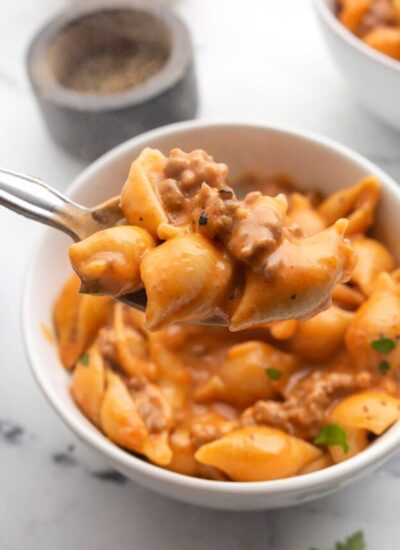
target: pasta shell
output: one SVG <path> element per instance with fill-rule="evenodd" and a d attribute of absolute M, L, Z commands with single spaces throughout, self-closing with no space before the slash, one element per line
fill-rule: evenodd
<path fill-rule="evenodd" d="M 101 406 L 100 417 L 101 428 L 110 440 L 124 448 L 140 453 L 143 453 L 148 433 L 145 425 L 138 413 L 133 399 L 121 378 L 109 370 L 107 370 L 107 389 Z"/>
<path fill-rule="evenodd" d="M 128 177 L 122 189 L 121 196 L 121 208 L 129 224 L 146 229 L 153 237 L 157 238 L 157 232 L 158 226 L 162 223 L 167 223 L 168 219 L 163 207 L 155 190 L 155 186 L 160 180 L 164 178 L 164 170 L 166 162 L 166 157 L 159 151 L 155 149 L 145 148 L 136 160 L 132 163 Z"/>
<path fill-rule="evenodd" d="M 77 404 L 82 411 L 92 422 L 98 426 L 100 425 L 100 411 L 105 393 L 106 382 L 104 362 L 96 344 L 87 351 L 87 364 L 78 361 L 73 371 L 71 385 L 71 392 Z"/>
<path fill-rule="evenodd" d="M 288 435 L 280 430 L 267 427 L 253 426 L 234 431 L 218 440 L 203 446 L 198 450 L 195 456 L 196 460 L 204 464 L 215 467 L 222 471 L 235 481 L 264 481 L 288 477 L 296 474 L 308 464 L 312 462 L 322 455 L 321 451 L 314 446 L 300 439 Z"/>
<path fill-rule="evenodd" d="M 85 239 L 70 246 L 69 253 L 72 266 L 82 281 L 81 292 L 92 294 L 106 294 L 114 296 L 118 296 L 138 290 L 141 286 L 140 272 L 139 268 L 141 260 L 146 251 L 156 246 L 154 240 L 147 231 L 138 227 L 128 226 L 116 226 L 96 233 Z"/>
<path fill-rule="evenodd" d="M 125 319 L 125 314 L 130 316 L 132 308 L 128 308 L 120 303 L 116 303 L 114 307 L 113 327 L 115 340 L 115 349 L 117 360 L 119 365 L 128 376 L 145 376 L 153 380 L 156 374 L 156 365 L 148 358 L 148 348 L 146 339 L 135 327 L 129 326 Z"/>
<path fill-rule="evenodd" d="M 326 223 L 324 219 L 312 205 L 311 200 L 306 196 L 299 193 L 292 193 L 290 196 L 290 204 L 288 212 L 289 218 L 299 226 L 305 236 L 310 236 L 319 233 L 325 229 L 326 229 Z"/>
<path fill-rule="evenodd" d="M 299 473 L 301 475 L 311 473 L 326 468 L 330 466 L 334 463 L 330 455 L 326 453 L 319 457 L 315 460 L 305 466 Z"/>
<path fill-rule="evenodd" d="M 346 336 L 346 346 L 352 359 L 356 366 L 363 369 L 367 368 L 377 372 L 382 360 L 388 361 L 394 370 L 400 365 L 400 345 L 397 338 L 400 333 L 400 293 L 396 282 L 386 273 L 382 273 L 377 278 L 374 287 L 370 296 L 358 310 L 350 324 Z M 394 342 L 394 349 L 384 355 L 373 348 L 373 342 L 378 341 L 383 337 Z"/>
<path fill-rule="evenodd" d="M 273 338 L 277 340 L 287 340 L 294 336 L 297 330 L 298 326 L 298 320 L 292 319 L 293 320 L 280 321 L 272 323 L 268 327 Z"/>
<path fill-rule="evenodd" d="M 362 38 L 368 45 L 382 53 L 400 61 L 400 27 L 381 26 L 374 29 Z"/>
<path fill-rule="evenodd" d="M 231 319 L 230 329 L 234 331 L 242 330 L 261 323 L 279 321 L 290 319 L 303 319 L 324 309 L 329 305 L 333 289 L 336 284 L 348 279 L 354 263 L 354 256 L 350 246 L 342 239 L 347 224 L 346 220 L 338 220 L 335 225 L 321 233 L 308 238 L 287 241 L 276 251 L 279 268 L 279 275 L 274 277 L 271 281 L 267 281 L 259 274 L 248 272 L 243 295 Z"/>
<path fill-rule="evenodd" d="M 229 292 L 233 271 L 231 262 L 223 252 L 204 237 L 194 234 L 188 234 L 167 241 L 148 253 L 144 258 L 141 265 L 141 276 L 147 293 L 146 326 L 152 330 L 157 330 L 171 323 L 204 318 L 221 313 L 221 308 Z"/>
<path fill-rule="evenodd" d="M 361 290 L 367 296 L 371 293 L 375 279 L 382 272 L 389 272 L 393 270 L 395 266 L 395 261 L 393 257 L 386 247 L 377 240 L 360 236 L 356 236 L 351 241 L 353 249 L 357 257 L 357 261 L 352 274 L 351 281 L 357 285 Z"/>
<path fill-rule="evenodd" d="M 294 336 L 288 342 L 288 349 L 293 353 L 309 361 L 316 362 L 328 360 L 332 356 L 340 350 L 344 343 L 346 333 L 354 314 L 344 310 L 335 306 L 331 307 L 309 319 L 298 323 L 297 330 Z"/>
<path fill-rule="evenodd" d="M 173 457 L 173 453 L 169 444 L 169 437 L 167 431 L 163 431 L 159 433 L 150 434 L 144 446 L 144 454 L 154 463 L 161 466 L 166 466 L 170 464 Z"/>
<path fill-rule="evenodd" d="M 197 401 L 205 402 L 215 400 L 222 400 L 238 407 L 245 407 L 260 399 L 270 399 L 277 393 L 277 388 L 287 382 L 289 374 L 296 368 L 297 362 L 294 357 L 278 350 L 266 343 L 255 341 L 249 341 L 230 348 L 223 363 L 214 376 L 202 386 L 200 386 L 195 395 Z M 270 378 L 269 372 L 273 373 Z"/>
<path fill-rule="evenodd" d="M 339 14 L 339 18 L 343 25 L 347 27 L 351 32 L 356 32 L 363 18 L 368 12 L 370 8 L 371 4 L 371 0 L 340 0 L 339 5 L 340 9 Z"/>
<path fill-rule="evenodd" d="M 349 427 L 362 429 L 370 431 L 377 435 L 381 434 L 385 431 L 395 422 L 400 418 L 400 401 L 382 392 L 366 391 L 349 396 L 342 400 L 333 410 L 330 416 L 332 421 L 340 425 Z"/>
<path fill-rule="evenodd" d="M 339 463 L 352 457 L 361 452 L 368 447 L 369 443 L 368 438 L 368 432 L 366 429 L 350 427 L 343 425 L 341 427 L 345 433 L 348 446 L 347 452 L 339 445 L 332 445 L 328 446 L 329 453 L 334 463 Z"/>
<path fill-rule="evenodd" d="M 342 189 L 334 193 L 322 202 L 318 209 L 320 214 L 328 225 L 332 224 L 337 220 L 341 218 L 348 218 L 348 225 L 346 231 L 346 236 L 350 236 L 359 233 L 364 233 L 373 224 L 375 211 L 380 197 L 380 192 L 381 188 L 380 183 L 375 177 L 370 176 L 358 182 L 355 186 Z"/>
<path fill-rule="evenodd" d="M 86 295 L 78 294 L 80 283 L 79 278 L 74 274 L 65 285 L 60 295 L 55 304 L 53 314 L 53 319 L 57 336 L 58 348 L 60 359 L 65 368 L 71 368 L 93 341 L 98 331 L 105 322 L 111 311 L 112 306 L 110 297 L 94 297 Z"/>

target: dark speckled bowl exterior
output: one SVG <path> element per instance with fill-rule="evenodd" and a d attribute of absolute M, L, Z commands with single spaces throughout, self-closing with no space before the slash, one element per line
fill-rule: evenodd
<path fill-rule="evenodd" d="M 39 107 L 49 131 L 54 140 L 71 154 L 87 161 L 93 160 L 118 144 L 145 131 L 174 122 L 195 118 L 198 105 L 197 87 L 191 40 L 189 33 L 183 22 L 168 10 L 158 7 L 150 6 L 138 1 L 114 1 L 110 0 L 83 7 L 75 7 L 56 17 L 40 30 L 31 43 L 27 53 L 27 70 Z M 89 15 L 120 9 L 144 12 L 160 19 L 167 29 L 170 37 L 171 49 L 168 59 L 159 72 L 148 80 L 131 90 L 106 96 L 80 93 L 62 86 L 55 77 L 45 59 L 47 49 L 57 35 L 64 29 Z"/>

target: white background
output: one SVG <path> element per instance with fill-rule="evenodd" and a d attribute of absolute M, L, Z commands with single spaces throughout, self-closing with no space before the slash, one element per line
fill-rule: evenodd
<path fill-rule="evenodd" d="M 81 444 L 54 413 L 36 387 L 24 356 L 19 319 L 19 311 L 24 273 L 40 233 L 40 227 L 1 208 L 0 220 L 0 550 L 64 550 L 75 548 L 102 550 L 129 548 L 136 550 L 216 550 L 222 548 L 233 550 L 308 550 L 311 546 L 323 550 L 333 550 L 335 542 L 360 529 L 364 530 L 369 550 L 399 550 L 400 454 L 371 477 L 334 496 L 296 508 L 272 512 L 242 513 L 215 512 L 176 503 L 132 484 L 98 480 L 93 474 L 109 467 Z M 349 94 L 325 50 L 308 0 L 179 0 L 172 4 L 191 27 L 197 62 L 201 101 L 200 117 L 236 119 L 290 123 L 320 132 L 341 141 L 362 153 L 400 180 L 400 135 L 383 126 L 362 109 Z M 60 189 L 64 188 L 84 166 L 53 144 L 46 132 L 29 89 L 23 62 L 27 45 L 39 25 L 64 5 L 62 0 L 2 0 L 0 7 L 0 165 L 37 175 Z"/>

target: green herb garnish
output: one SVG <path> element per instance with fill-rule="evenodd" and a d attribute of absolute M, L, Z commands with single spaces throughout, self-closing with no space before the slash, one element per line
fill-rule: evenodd
<path fill-rule="evenodd" d="M 282 374 L 281 371 L 273 368 L 266 368 L 265 371 L 267 375 L 270 379 L 276 381 L 277 379 L 278 381 Z"/>
<path fill-rule="evenodd" d="M 349 446 L 347 440 L 346 434 L 342 428 L 336 424 L 330 423 L 322 427 L 318 436 L 315 438 L 314 443 L 317 445 L 326 445 L 330 446 L 337 445 L 341 446 L 345 454 L 349 452 Z"/>
<path fill-rule="evenodd" d="M 391 366 L 389 362 L 386 360 L 382 360 L 380 363 L 378 368 L 380 373 L 383 375 L 386 375 L 388 371 L 389 371 Z"/>
<path fill-rule="evenodd" d="M 386 354 L 390 353 L 396 346 L 396 342 L 393 340 L 388 338 L 382 337 L 381 338 L 373 341 L 371 343 L 372 348 L 376 351 L 381 353 Z"/>
<path fill-rule="evenodd" d="M 79 361 L 82 365 L 87 366 L 89 363 L 90 358 L 89 353 L 85 352 L 80 358 Z"/>
<path fill-rule="evenodd" d="M 208 221 L 208 216 L 206 214 L 202 213 L 199 218 L 199 225 L 206 225 Z"/>
<path fill-rule="evenodd" d="M 348 538 L 345 542 L 341 543 L 340 542 L 336 543 L 335 550 L 366 550 L 366 545 L 365 545 L 363 533 L 359 531 Z"/>

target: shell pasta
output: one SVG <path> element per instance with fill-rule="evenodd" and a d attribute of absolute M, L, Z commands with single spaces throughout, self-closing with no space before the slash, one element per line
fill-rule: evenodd
<path fill-rule="evenodd" d="M 348 281 L 354 266 L 354 256 L 350 242 L 345 235 L 356 231 L 371 218 L 377 186 L 374 180 L 363 182 L 348 194 L 342 219 L 331 219 L 337 205 L 334 200 L 317 211 L 305 196 L 293 193 L 290 207 L 286 196 L 283 192 L 272 196 L 253 190 L 240 201 L 228 183 L 228 168 L 200 149 L 187 154 L 175 148 L 167 158 L 160 151 L 146 148 L 132 164 L 127 180 L 121 191 L 121 208 L 125 218 L 121 225 L 101 231 L 70 247 L 70 261 L 82 281 L 81 292 L 119 297 L 144 287 L 147 297 L 145 324 L 150 330 L 158 330 L 173 322 L 196 321 L 212 318 L 236 331 L 269 322 L 308 318 L 329 306 L 335 285 Z"/>
<path fill-rule="evenodd" d="M 400 418 L 400 276 L 394 253 L 375 237 L 375 212 L 380 196 L 380 183 L 371 177 L 326 197 L 302 193 L 281 178 L 243 177 L 235 190 L 249 193 L 239 202 L 226 184 L 227 170 L 203 153 L 173 152 L 168 159 L 157 151 L 147 150 L 134 163 L 121 197 L 126 220 L 107 235 L 95 235 L 72 253 L 83 282 L 74 273 L 61 292 L 54 306 L 54 324 L 61 363 L 71 372 L 71 394 L 80 410 L 111 442 L 155 465 L 181 474 L 220 481 L 257 482 L 308 474 L 347 460 L 365 450 Z M 107 296 L 90 296 L 78 293 L 80 284 L 93 284 L 92 273 L 112 296 L 144 284 L 149 299 L 145 315 Z M 229 316 L 230 327 L 181 323 L 216 314 Z M 224 217 L 225 200 L 217 204 L 221 189 L 244 217 Z M 259 250 L 248 230 L 260 219 L 269 221 L 256 233 L 264 243 Z M 275 242 L 278 233 L 288 234 L 284 244 Z M 201 215 L 207 216 L 208 223 L 200 223 Z"/>
<path fill-rule="evenodd" d="M 338 16 L 341 22 L 353 33 L 359 37 L 367 44 L 380 52 L 397 60 L 400 60 L 400 4 L 398 0 L 338 0 Z"/>

